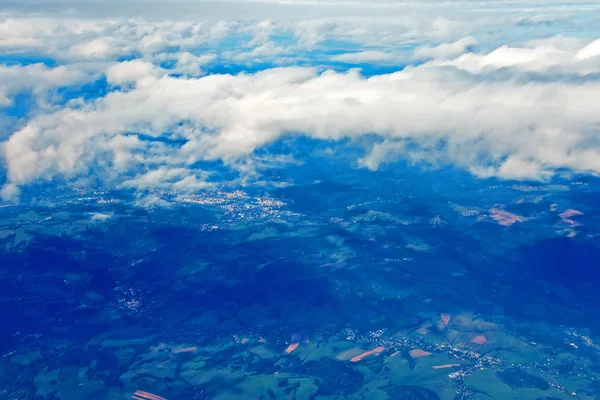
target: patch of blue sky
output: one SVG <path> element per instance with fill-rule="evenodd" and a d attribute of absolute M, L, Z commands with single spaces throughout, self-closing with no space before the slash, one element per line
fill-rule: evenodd
<path fill-rule="evenodd" d="M 242 61 L 237 61 L 231 58 L 237 54 L 249 51 L 261 45 L 249 47 L 248 44 L 254 36 L 243 34 L 227 36 L 215 46 L 202 46 L 189 51 L 193 54 L 199 56 L 209 53 L 216 53 L 218 58 L 202 68 L 208 74 L 225 74 L 254 73 L 265 69 L 284 66 L 292 66 L 334 68 L 339 71 L 356 67 L 356 65 L 330 62 L 331 57 L 342 54 L 371 50 L 402 52 L 410 53 L 419 44 L 415 43 L 408 43 L 390 48 L 381 49 L 377 47 L 366 47 L 356 42 L 344 40 L 326 40 L 313 47 L 311 50 L 281 54 Z M 269 38 L 275 45 L 285 48 L 294 47 L 297 43 L 297 38 L 290 34 L 275 34 Z M 388 65 L 379 67 L 374 63 L 368 64 L 366 63 L 360 66 L 370 75 L 398 70 Z M 166 69 L 172 69 L 176 67 L 177 59 L 167 59 L 160 62 L 159 66 Z"/>
<path fill-rule="evenodd" d="M 132 53 L 130 54 L 124 55 L 119 57 L 117 60 L 117 62 L 123 62 L 130 61 L 141 58 L 142 56 L 141 54 L 137 53 Z"/>
<path fill-rule="evenodd" d="M 352 64 L 340 62 L 329 62 L 326 66 L 330 69 L 340 72 L 344 72 L 353 69 L 359 69 L 362 76 L 368 78 L 374 76 L 394 73 L 402 70 L 409 65 L 416 65 L 419 63 L 399 63 L 392 65 L 377 65 L 377 63 L 352 63 Z"/>
<path fill-rule="evenodd" d="M 43 55 L 30 54 L 26 55 L 22 54 L 0 54 L 0 64 L 2 65 L 13 66 L 17 65 L 24 66 L 38 64 L 42 64 L 48 67 L 56 67 L 62 65 L 56 60 Z"/>
<path fill-rule="evenodd" d="M 105 77 L 103 77 L 92 82 L 79 85 L 70 86 L 57 89 L 56 94 L 65 102 L 74 99 L 82 99 L 86 101 L 92 100 L 92 99 L 104 97 L 110 90 L 114 88 L 109 85 Z"/>
<path fill-rule="evenodd" d="M 231 34 L 219 40 L 217 44 L 213 46 L 205 46 L 204 48 L 207 50 L 230 51 L 240 51 L 245 48 L 248 48 L 248 43 L 253 39 L 252 35 L 244 33 L 234 33 L 236 34 Z"/>
<path fill-rule="evenodd" d="M 170 70 L 175 68 L 177 64 L 177 60 L 175 59 L 168 59 L 158 63 L 158 66 L 161 68 L 168 70 Z"/>
<path fill-rule="evenodd" d="M 399 55 L 405 55 L 409 56 L 422 43 L 414 42 L 409 42 L 402 44 L 391 46 L 367 46 L 352 42 L 339 42 L 336 46 L 323 45 L 319 46 L 312 50 L 304 53 L 307 57 L 318 58 L 330 58 L 346 54 L 352 54 L 364 52 L 372 52 L 374 51 Z"/>
<path fill-rule="evenodd" d="M 363 51 L 366 47 L 361 43 L 349 40 L 330 39 L 326 39 L 318 44 L 316 51 L 326 52 L 330 54 L 338 54 L 342 53 L 349 52 Z"/>
<path fill-rule="evenodd" d="M 270 61 L 260 62 L 229 63 L 208 65 L 204 67 L 205 74 L 226 74 L 235 75 L 243 73 L 252 74 L 265 70 L 273 68 L 293 66 L 297 67 L 316 68 L 320 71 L 331 70 L 342 72 L 359 68 L 364 76 L 368 77 L 380 74 L 392 73 L 403 69 L 406 65 L 394 66 L 380 66 L 372 64 L 352 64 L 337 62 L 332 62 L 327 59 L 311 58 L 301 59 L 303 60 L 282 61 L 276 58 Z"/>
<path fill-rule="evenodd" d="M 17 131 L 19 126 L 23 125 L 25 120 L 17 117 L 7 115 L 4 111 L 4 108 L 0 108 L 0 142 L 7 140 L 15 131 Z M 0 166 L 0 171 L 3 171 L 3 166 L 4 165 Z"/>
<path fill-rule="evenodd" d="M 362 43 L 358 42 L 343 40 L 326 40 L 312 51 L 333 56 L 348 53 L 353 53 L 367 51 L 372 51 L 393 52 L 398 53 L 403 52 L 410 53 L 423 44 L 422 42 L 412 41 L 390 45 L 391 44 L 382 45 L 372 44 L 366 45 Z"/>
<path fill-rule="evenodd" d="M 19 118 L 23 118 L 27 116 L 29 112 L 35 105 L 36 101 L 32 94 L 28 92 L 21 92 L 12 97 L 12 104 L 6 107 L 0 107 L 0 115 L 4 115 L 10 117 Z"/>
<path fill-rule="evenodd" d="M 234 63 L 214 64 L 204 67 L 207 74 L 227 74 L 236 75 L 242 73 L 252 74 L 268 69 L 280 66 L 274 60 L 270 62 L 242 63 Z"/>
<path fill-rule="evenodd" d="M 295 35 L 283 32 L 276 32 L 271 35 L 270 36 L 270 40 L 278 44 L 279 45 L 285 46 L 289 46 L 297 44 L 298 40 L 298 39 Z"/>
<path fill-rule="evenodd" d="M 160 136 L 153 136 L 145 134 L 134 132 L 129 132 L 124 134 L 124 136 L 133 136 L 137 137 L 140 141 L 149 142 L 160 143 L 165 145 L 169 147 L 180 147 L 186 144 L 188 140 L 184 138 L 178 137 L 174 134 L 170 134 L 166 133 Z"/>

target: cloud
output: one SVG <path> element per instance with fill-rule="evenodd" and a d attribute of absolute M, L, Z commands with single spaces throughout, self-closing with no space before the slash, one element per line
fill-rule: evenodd
<path fill-rule="evenodd" d="M 435 46 L 425 45 L 427 46 L 421 46 L 415 49 L 414 56 L 417 59 L 448 59 L 456 57 L 466 52 L 471 47 L 477 44 L 477 40 L 473 36 L 468 36 L 452 43 L 445 43 Z"/>
<path fill-rule="evenodd" d="M 116 64 L 108 68 L 106 72 L 106 77 L 108 82 L 115 85 L 123 85 L 136 82 L 148 77 L 156 76 L 160 73 L 160 69 L 153 64 L 139 59 L 128 61 Z"/>
<path fill-rule="evenodd" d="M 6 183 L 0 190 L 0 197 L 5 200 L 15 200 L 19 197 L 21 192 L 17 185 L 13 183 Z"/>
<path fill-rule="evenodd" d="M 114 216 L 114 213 L 92 213 L 90 219 L 91 222 L 105 222 Z"/>
<path fill-rule="evenodd" d="M 134 55 L 139 56 L 148 56 L 174 48 L 181 52 L 194 50 L 203 45 L 214 45 L 234 31 L 237 24 L 235 21 L 218 21 L 202 19 L 197 21 L 180 21 L 164 20 L 156 23 L 141 19 L 127 19 L 117 18 L 95 19 L 35 17 L 11 18 L 2 20 L 0 15 L 0 52 L 13 55 L 16 60 L 22 54 L 31 55 L 31 51 L 58 61 L 73 63 L 100 60 L 115 61 L 124 56 Z"/>
<path fill-rule="evenodd" d="M 253 47 L 262 45 L 268 42 L 273 34 L 275 33 L 277 28 L 275 23 L 272 21 L 267 19 L 260 22 L 254 25 L 247 26 L 240 29 L 239 32 L 249 32 L 254 35 L 252 39 L 247 45 Z"/>
<path fill-rule="evenodd" d="M 247 61 L 256 62 L 264 61 L 265 58 L 271 58 L 276 57 L 285 53 L 285 49 L 283 47 L 279 46 L 273 42 L 270 41 L 256 47 L 250 51 L 245 52 L 225 53 L 233 60 L 243 62 Z"/>
<path fill-rule="evenodd" d="M 576 50 L 566 50 L 550 45 L 542 45 L 535 47 L 511 47 L 504 45 L 487 54 L 467 53 L 453 60 L 434 62 L 439 66 L 451 66 L 462 69 L 471 73 L 481 73 L 501 69 L 511 68 L 521 71 L 538 72 L 536 73 L 550 72 L 562 74 L 569 74 L 586 75 L 600 72 L 600 40 L 595 40 Z"/>
<path fill-rule="evenodd" d="M 461 57 L 444 63 L 429 63 L 394 73 L 365 78 L 356 71 L 340 73 L 309 68 L 274 68 L 253 74 L 214 75 L 198 78 L 174 77 L 150 63 L 138 60 L 120 63 L 107 69 L 107 81 L 120 85 L 131 84 L 127 89 L 110 93 L 79 108 L 66 108 L 54 113 L 40 115 L 9 138 L 4 147 L 10 185 L 19 186 L 37 180 L 57 176 L 69 177 L 83 174 L 100 160 L 109 167 L 121 160 L 121 168 L 126 171 L 142 167 L 150 171 L 131 179 L 124 179 L 122 185 L 135 188 L 170 187 L 197 189 L 203 187 L 203 180 L 189 168 L 198 161 L 219 159 L 232 162 L 291 132 L 317 139 L 339 140 L 374 133 L 385 139 L 361 163 L 372 169 L 399 152 L 416 161 L 452 163 L 480 176 L 495 176 L 511 179 L 548 179 L 557 169 L 566 168 L 580 172 L 600 173 L 600 146 L 594 138 L 600 114 L 595 101 L 600 85 L 597 80 L 571 83 L 548 76 L 543 80 L 525 83 L 512 79 L 490 79 L 482 67 L 466 69 L 480 75 L 464 75 L 465 63 Z M 535 48 L 516 52 L 519 57 L 499 57 L 494 53 L 507 51 L 501 47 L 487 55 L 469 54 L 471 58 L 484 60 L 493 67 L 520 67 L 541 59 L 546 50 Z M 164 139 L 182 138 L 185 144 L 170 147 L 152 142 L 124 140 L 129 131 Z M 570 55 L 575 61 L 581 49 Z"/>
<path fill-rule="evenodd" d="M 125 49 L 113 38 L 97 38 L 86 42 L 75 45 L 69 50 L 69 56 L 76 59 L 109 59 L 126 54 Z"/>
<path fill-rule="evenodd" d="M 570 8 L 566 19 L 562 3 L 525 1 L 517 3 L 491 2 L 322 2 L 295 4 L 235 1 L 225 6 L 199 2 L 181 6 L 208 11 L 199 18 L 168 19 L 170 4 L 160 3 L 165 14 L 146 19 L 122 17 L 121 12 L 133 3 L 104 2 L 117 7 L 112 15 L 102 15 L 96 3 L 72 4 L 78 10 L 68 17 L 11 15 L 0 22 L 0 55 L 12 65 L 0 64 L 0 111 L 10 109 L 19 94 L 32 94 L 37 104 L 0 146 L 7 180 L 2 190 L 3 198 L 15 198 L 27 184 L 54 179 L 95 181 L 133 190 L 203 190 L 209 180 L 206 173 L 197 169 L 200 161 L 218 160 L 243 172 L 255 171 L 256 151 L 281 138 L 293 135 L 333 141 L 373 134 L 379 139 L 356 163 L 371 170 L 399 158 L 418 163 L 453 164 L 482 177 L 495 176 L 510 179 L 548 179 L 561 169 L 600 174 L 600 146 L 595 136 L 600 117 L 596 101 L 600 83 L 600 41 L 585 29 L 600 9 L 598 4 L 584 1 Z M 356 70 L 340 71 L 340 64 L 409 65 L 398 72 L 364 77 Z M 101 90 L 84 92 L 80 85 L 96 81 Z M 14 3 L 11 12 L 29 13 L 25 4 Z M 238 71 L 231 74 L 210 74 L 213 70 Z M 225 18 L 252 9 L 236 20 Z M 48 3 L 48 9 L 59 9 L 58 3 Z M 66 87 L 73 97 L 60 93 Z M 567 36 L 580 27 L 581 34 Z"/>
<path fill-rule="evenodd" d="M 62 87 L 82 83 L 90 79 L 89 75 L 77 69 L 68 66 L 48 67 L 39 63 L 24 66 L 20 65 L 9 66 L 0 64 L 0 109 L 12 105 L 14 95 L 24 92 L 31 92 L 34 96 L 38 97 L 38 101 L 42 101 L 49 91 Z"/>
<path fill-rule="evenodd" d="M 174 73 L 183 74 L 193 76 L 199 76 L 204 75 L 203 68 L 217 59 L 218 55 L 212 53 L 197 55 L 187 52 L 182 52 L 170 53 L 162 53 L 150 58 L 154 62 L 174 61 L 174 66 L 170 69 Z"/>
<path fill-rule="evenodd" d="M 580 49 L 586 46 L 590 41 L 590 39 L 583 37 L 573 37 L 560 34 L 559 35 L 529 40 L 523 43 L 522 42 L 522 47 L 528 48 L 545 47 L 550 46 L 563 51 L 567 51 L 571 53 L 576 53 Z"/>
<path fill-rule="evenodd" d="M 463 54 L 472 48 L 477 44 L 477 40 L 472 36 L 468 36 L 451 43 L 443 43 L 436 45 L 425 45 L 419 46 L 409 52 L 405 50 L 404 52 L 391 50 L 365 50 L 357 52 L 350 52 L 337 55 L 331 57 L 331 61 L 352 64 L 365 64 L 365 63 L 389 65 L 402 62 L 406 62 L 410 59 L 417 60 L 427 60 L 431 59 L 444 60 L 455 58 Z"/>
<path fill-rule="evenodd" d="M 590 43 L 580 50 L 575 54 L 575 58 L 579 61 L 594 58 L 600 57 L 600 38 Z"/>
<path fill-rule="evenodd" d="M 375 50 L 370 51 L 364 51 L 352 53 L 347 53 L 334 56 L 330 59 L 333 61 L 355 64 L 366 63 L 374 63 L 389 62 L 394 61 L 398 59 L 398 55 L 388 52 L 381 51 Z"/>

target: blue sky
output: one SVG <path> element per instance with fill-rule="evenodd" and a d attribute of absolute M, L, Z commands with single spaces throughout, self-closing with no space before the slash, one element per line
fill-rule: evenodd
<path fill-rule="evenodd" d="M 24 186 L 46 182 L 94 182 L 132 190 L 167 189 L 195 192 L 210 186 L 207 172 L 197 166 L 217 162 L 242 174 L 255 174 L 269 144 L 290 136 L 341 144 L 370 135 L 378 138 L 356 161 L 356 167 L 375 171 L 384 163 L 400 160 L 454 166 L 482 178 L 549 180 L 560 170 L 593 175 L 600 173 L 600 142 L 596 139 L 600 115 L 598 102 L 600 65 L 600 2 L 516 1 L 317 1 L 141 2 L 92 1 L 9 1 L 0 12 L 0 170 L 3 176 L 2 199 L 15 202 Z M 271 153 L 270 159 L 291 162 L 288 158 Z"/>

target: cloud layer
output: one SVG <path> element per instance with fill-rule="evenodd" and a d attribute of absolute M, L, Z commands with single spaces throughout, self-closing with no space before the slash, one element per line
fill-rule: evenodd
<path fill-rule="evenodd" d="M 356 164 L 371 169 L 398 158 L 419 162 L 453 164 L 482 177 L 494 176 L 507 179 L 548 179 L 562 169 L 585 173 L 600 174 L 600 143 L 597 139 L 600 114 L 597 96 L 600 91 L 600 41 L 594 32 L 574 36 L 561 33 L 563 24 L 574 25 L 562 6 L 541 15 L 536 9 L 516 12 L 521 5 L 501 9 L 492 23 L 491 11 L 480 5 L 480 16 L 466 24 L 455 18 L 457 9 L 444 9 L 447 14 L 425 13 L 394 21 L 384 17 L 317 19 L 305 21 L 163 21 L 10 17 L 0 24 L 0 53 L 11 63 L 0 64 L 0 110 L 12 108 L 19 94 L 28 93 L 35 101 L 31 109 L 15 123 L 2 146 L 6 182 L 2 190 L 3 199 L 14 199 L 24 185 L 51 179 L 72 180 L 93 176 L 94 180 L 126 188 L 147 189 L 158 188 L 195 191 L 206 187 L 206 172 L 197 169 L 198 162 L 217 159 L 233 166 L 249 159 L 255 151 L 285 136 L 307 136 L 314 139 L 338 140 L 376 134 L 380 139 Z M 587 9 L 578 19 L 583 33 L 595 4 L 582 3 L 570 9 L 571 14 Z M 544 24 L 546 33 L 515 37 L 517 31 Z M 79 93 L 82 84 L 102 83 L 102 89 Z M 369 68 L 390 67 L 396 72 L 368 73 Z M 406 5 L 412 10 L 425 5 Z M 34 54 L 40 61 L 29 62 Z"/>

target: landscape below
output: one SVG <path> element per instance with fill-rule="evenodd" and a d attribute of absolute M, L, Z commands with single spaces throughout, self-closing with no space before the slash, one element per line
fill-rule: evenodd
<path fill-rule="evenodd" d="M 320 157 L 320 151 L 303 152 L 301 162 L 260 171 L 270 179 L 222 184 L 193 194 L 174 191 L 129 192 L 87 187 L 38 186 L 24 191 L 20 203 L 0 205 L 0 311 L 4 321 L 0 334 L 0 398 L 13 399 L 326 399 L 600 399 L 600 305 L 597 268 L 600 194 L 597 177 L 556 178 L 552 183 L 533 183 L 477 179 L 453 168 L 430 170 L 401 163 L 385 165 L 376 172 L 355 168 L 349 157 Z"/>

